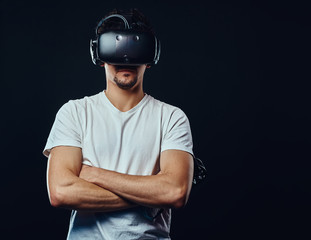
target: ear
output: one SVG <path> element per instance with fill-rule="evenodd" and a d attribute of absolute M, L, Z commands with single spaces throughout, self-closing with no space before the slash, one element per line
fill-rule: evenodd
<path fill-rule="evenodd" d="M 100 63 L 100 67 L 105 67 L 105 63 L 101 64 Z"/>
<path fill-rule="evenodd" d="M 147 64 L 146 67 L 147 68 L 151 68 L 151 65 Z"/>

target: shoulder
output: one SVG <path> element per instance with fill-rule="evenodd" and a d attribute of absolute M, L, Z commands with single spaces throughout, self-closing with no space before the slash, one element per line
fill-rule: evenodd
<path fill-rule="evenodd" d="M 172 105 L 157 99 L 156 99 L 149 95 L 149 102 L 155 107 L 160 108 L 163 112 L 167 113 L 171 113 L 184 114 L 184 113 L 179 107 L 175 106 Z"/>
<path fill-rule="evenodd" d="M 178 107 L 164 102 L 154 98 L 151 96 L 149 96 L 149 103 L 155 108 L 159 109 L 162 115 L 162 117 L 165 122 L 174 121 L 172 122 L 179 120 L 177 119 L 182 119 L 187 120 L 187 117 L 184 111 Z"/>
<path fill-rule="evenodd" d="M 89 107 L 93 107 L 99 105 L 101 102 L 101 96 L 102 92 L 99 93 L 91 96 L 87 96 L 83 97 L 84 98 L 70 100 L 64 104 L 63 105 L 60 109 L 59 112 L 79 112 L 84 111 Z"/>

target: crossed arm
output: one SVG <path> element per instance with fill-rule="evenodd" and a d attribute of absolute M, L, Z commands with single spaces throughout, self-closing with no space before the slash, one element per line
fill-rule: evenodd
<path fill-rule="evenodd" d="M 47 173 L 47 179 L 49 196 L 51 204 L 56 207 L 62 207 L 72 209 L 90 211 L 114 211 L 128 208 L 140 205 L 152 207 L 172 207 L 179 208 L 186 204 L 191 188 L 193 173 L 193 163 L 192 156 L 184 151 L 174 150 L 167 150 L 161 153 L 160 160 L 160 171 L 157 175 L 147 176 L 140 176 L 123 174 L 99 168 L 82 165 L 82 153 L 81 148 L 60 146 L 52 149 L 49 157 Z"/>

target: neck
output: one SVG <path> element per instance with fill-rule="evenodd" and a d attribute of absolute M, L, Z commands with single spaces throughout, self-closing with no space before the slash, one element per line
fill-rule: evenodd
<path fill-rule="evenodd" d="M 120 88 L 115 84 L 114 84 L 109 81 L 107 81 L 107 88 L 105 91 L 107 97 L 112 104 L 118 109 L 123 112 L 125 112 L 133 108 L 134 107 L 143 99 L 144 95 L 143 89 L 141 83 L 131 89 L 129 89 L 125 90 Z"/>

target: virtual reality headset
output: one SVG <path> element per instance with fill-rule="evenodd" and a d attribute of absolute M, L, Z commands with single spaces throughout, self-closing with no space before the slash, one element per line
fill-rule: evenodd
<path fill-rule="evenodd" d="M 127 20 L 124 16 L 117 14 L 113 14 L 100 21 L 96 28 L 96 38 L 90 40 L 90 49 L 92 60 L 95 65 L 101 65 L 104 63 L 115 65 L 147 65 L 155 65 L 159 61 L 160 53 L 160 42 L 153 33 L 134 29 L 130 26 Z M 124 23 L 124 29 L 120 29 L 114 30 L 110 29 L 98 34 L 98 29 L 102 24 L 105 21 L 113 17 L 122 19 Z"/>

